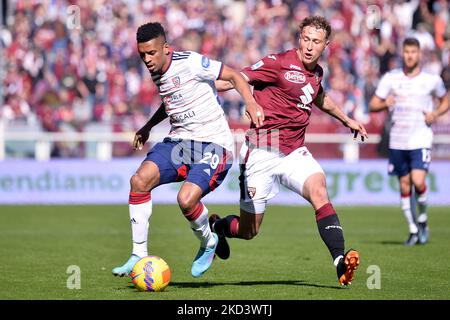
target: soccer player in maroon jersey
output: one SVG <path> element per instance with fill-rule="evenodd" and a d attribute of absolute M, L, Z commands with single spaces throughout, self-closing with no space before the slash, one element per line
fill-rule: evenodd
<path fill-rule="evenodd" d="M 241 72 L 246 80 L 254 87 L 253 95 L 258 104 L 263 107 L 265 119 L 263 125 L 258 128 L 252 125 L 246 136 L 246 140 L 240 152 L 241 182 L 240 216 L 230 215 L 222 219 L 217 215 L 211 215 L 210 220 L 211 227 L 219 236 L 219 243 L 215 254 L 223 259 L 227 259 L 231 251 L 225 237 L 232 238 L 251 239 L 257 235 L 264 216 L 267 201 L 278 193 L 280 183 L 295 192 L 310 202 L 314 209 L 319 234 L 332 255 L 333 262 L 337 269 L 338 280 L 341 285 L 350 285 L 359 263 L 359 253 L 352 249 L 345 252 L 343 231 L 336 213 L 327 194 L 325 175 L 320 165 L 313 157 L 304 144 L 305 132 L 310 120 L 311 108 L 315 106 L 342 122 L 344 126 L 350 128 L 355 138 L 360 135 L 363 142 L 368 135 L 363 125 L 345 115 L 324 91 L 321 82 L 323 75 L 323 70 L 318 63 L 319 58 L 328 45 L 331 28 L 329 23 L 324 17 L 312 16 L 303 20 L 300 25 L 299 47 L 277 54 L 268 55 L 250 67 L 244 68 Z M 219 92 L 233 88 L 231 83 L 224 81 L 217 81 L 216 86 Z"/>

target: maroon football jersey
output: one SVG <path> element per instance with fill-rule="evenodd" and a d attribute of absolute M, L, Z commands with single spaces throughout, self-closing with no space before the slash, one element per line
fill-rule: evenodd
<path fill-rule="evenodd" d="M 307 70 L 298 56 L 295 48 L 282 53 L 267 56 L 250 67 L 246 67 L 242 71 L 249 79 L 251 84 L 254 88 L 253 95 L 258 104 L 263 108 L 265 116 L 264 125 L 257 129 L 252 125 L 249 134 L 249 138 L 251 142 L 255 141 L 257 135 L 259 139 L 266 134 L 272 135 L 267 144 L 274 146 L 274 137 L 279 140 L 279 149 L 286 155 L 304 145 L 305 132 L 308 124 L 313 102 L 322 89 L 321 82 L 323 75 L 323 70 L 318 64 L 312 72 Z M 264 142 L 258 141 L 258 145 L 264 145 Z M 250 133 L 255 131 L 256 135 Z"/>

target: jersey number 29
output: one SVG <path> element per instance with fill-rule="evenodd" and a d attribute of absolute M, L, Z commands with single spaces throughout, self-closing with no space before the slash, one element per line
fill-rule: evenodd
<path fill-rule="evenodd" d="M 212 169 L 216 169 L 220 161 L 220 157 L 216 154 L 214 154 L 210 152 L 205 152 L 204 154 L 204 158 L 199 161 L 200 163 L 204 163 L 209 164 Z"/>

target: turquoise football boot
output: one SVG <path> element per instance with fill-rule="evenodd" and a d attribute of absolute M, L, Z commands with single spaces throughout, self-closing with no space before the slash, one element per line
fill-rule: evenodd
<path fill-rule="evenodd" d="M 214 257 L 218 242 L 218 237 L 216 233 L 212 233 L 213 236 L 215 240 L 215 245 L 211 248 L 207 248 L 209 247 L 203 248 L 201 246 L 193 262 L 191 270 L 191 273 L 193 277 L 199 277 L 203 275 L 210 267 L 212 263 Z"/>
<path fill-rule="evenodd" d="M 132 254 L 128 261 L 123 265 L 119 267 L 114 268 L 112 271 L 112 272 L 115 276 L 119 276 L 122 277 L 125 275 L 129 275 L 131 272 L 134 266 L 141 258 L 136 255 Z"/>

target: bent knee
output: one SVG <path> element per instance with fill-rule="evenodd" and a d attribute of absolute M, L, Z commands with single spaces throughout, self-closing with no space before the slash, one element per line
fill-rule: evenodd
<path fill-rule="evenodd" d="M 302 193 L 303 197 L 312 203 L 317 203 L 328 202 L 328 193 L 326 188 L 326 184 L 325 175 L 317 173 L 308 178 L 303 186 Z"/>
<path fill-rule="evenodd" d="M 180 192 L 177 197 L 177 201 L 181 210 L 184 212 L 190 211 L 194 208 L 198 201 L 198 199 L 186 193 L 184 193 Z"/>
<path fill-rule="evenodd" d="M 415 190 L 419 193 L 423 193 L 426 189 L 426 184 L 424 181 L 423 183 L 419 183 L 415 185 Z"/>
<path fill-rule="evenodd" d="M 142 191 L 140 192 L 149 191 L 145 189 L 146 185 L 146 181 L 137 173 L 135 173 L 130 179 L 130 185 L 132 190 L 135 191 Z"/>
<path fill-rule="evenodd" d="M 144 192 L 151 191 L 158 184 L 159 178 L 154 176 L 145 176 L 141 174 L 137 173 L 135 173 L 130 179 L 130 181 L 131 191 L 138 192 Z"/>
<path fill-rule="evenodd" d="M 311 191 L 309 195 L 310 199 L 313 204 L 320 203 L 325 203 L 329 202 L 327 190 L 325 187 L 318 187 Z"/>
<path fill-rule="evenodd" d="M 150 161 L 144 161 L 138 169 L 135 174 L 131 175 L 130 181 L 131 191 L 136 192 L 145 192 L 150 191 L 159 184 L 160 178 L 159 170 L 156 164 Z"/>

